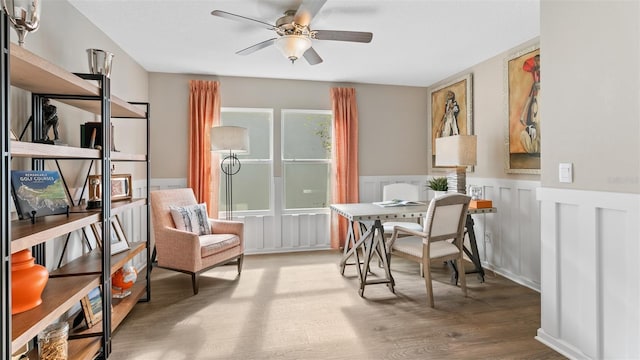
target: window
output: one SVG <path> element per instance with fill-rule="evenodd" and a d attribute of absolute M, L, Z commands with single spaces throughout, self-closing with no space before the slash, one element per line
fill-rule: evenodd
<path fill-rule="evenodd" d="M 332 135 L 332 111 L 316 110 L 282 110 L 281 114 L 282 132 L 282 158 L 283 170 L 284 206 L 285 210 L 324 208 L 329 206 L 330 200 L 331 153 Z"/>
<path fill-rule="evenodd" d="M 233 211 L 256 211 L 271 210 L 272 168 L 273 164 L 272 155 L 273 109 L 221 108 L 221 125 L 230 126 L 240 126 L 249 129 L 249 152 L 244 154 L 238 154 L 241 164 L 241 170 L 232 177 L 232 189 Z M 226 185 L 224 176 L 221 176 L 219 206 L 220 211 L 226 211 L 225 198 L 225 190 Z"/>

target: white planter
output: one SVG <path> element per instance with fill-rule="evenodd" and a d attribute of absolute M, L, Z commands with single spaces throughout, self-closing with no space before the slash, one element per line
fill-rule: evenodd
<path fill-rule="evenodd" d="M 447 191 L 435 191 L 434 189 L 433 193 L 434 191 L 434 197 L 438 197 L 443 195 L 447 193 Z"/>

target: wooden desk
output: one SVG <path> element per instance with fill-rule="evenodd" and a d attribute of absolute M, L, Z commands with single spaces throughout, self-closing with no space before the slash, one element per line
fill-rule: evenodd
<path fill-rule="evenodd" d="M 349 222 L 343 255 L 340 263 L 342 276 L 347 265 L 356 265 L 357 272 L 360 283 L 359 295 L 363 296 L 365 286 L 371 284 L 378 284 L 385 283 L 393 293 L 394 282 L 388 262 L 386 244 L 384 240 L 384 230 L 382 226 L 382 221 L 394 221 L 400 219 L 408 219 L 425 218 L 429 205 L 383 207 L 370 203 L 356 203 L 352 204 L 331 204 L 331 210 L 346 218 Z M 475 268 L 465 273 L 478 273 L 480 279 L 484 282 L 484 271 L 481 265 L 474 229 L 474 221 L 471 215 L 497 212 L 497 208 L 487 208 L 483 209 L 468 209 L 466 224 L 471 250 L 464 247 L 464 251 L 474 264 Z M 385 279 L 367 280 L 367 276 L 369 272 L 369 263 L 374 253 L 378 255 L 385 271 Z M 375 222 L 363 235 L 356 223 L 361 221 L 373 221 Z M 453 265 L 452 283 L 457 283 L 458 274 L 456 269 Z M 356 258 L 354 263 L 347 262 L 352 255 Z M 363 256 L 363 261 L 360 260 L 359 248 L 362 248 Z M 360 235 L 356 242 L 356 232 Z"/>
<path fill-rule="evenodd" d="M 370 203 L 357 203 L 353 204 L 332 204 L 330 209 L 350 221 L 342 259 L 340 264 L 341 268 L 341 274 L 344 275 L 344 271 L 348 260 L 351 256 L 355 256 L 355 263 L 360 283 L 359 295 L 363 296 L 365 286 L 372 284 L 386 284 L 393 293 L 394 280 L 391 274 L 388 262 L 388 254 L 384 237 L 384 230 L 382 226 L 382 221 L 392 221 L 400 219 L 409 219 L 424 218 L 429 205 L 387 207 L 383 207 Z M 382 262 L 385 273 L 385 279 L 367 280 L 370 261 L 375 252 Z M 364 234 L 360 234 L 360 227 L 354 223 L 361 221 L 374 221 L 373 225 Z M 360 262 L 359 248 L 362 248 L 364 259 Z M 356 242 L 356 231 L 360 236 Z"/>

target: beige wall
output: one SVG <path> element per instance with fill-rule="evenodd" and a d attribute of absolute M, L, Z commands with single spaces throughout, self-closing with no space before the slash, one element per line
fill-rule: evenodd
<path fill-rule="evenodd" d="M 542 74 L 543 104 L 541 109 L 545 136 L 541 137 L 543 150 L 542 165 L 543 171 L 542 182 L 544 187 L 568 188 L 573 189 L 640 193 L 640 71 L 638 66 L 640 62 L 640 3 L 636 1 L 551 1 L 543 0 L 541 4 L 541 34 L 543 70 Z M 558 180 L 558 166 L 559 162 L 572 162 L 574 166 L 574 184 L 561 184 Z"/>
<path fill-rule="evenodd" d="M 91 48 L 103 49 L 115 53 L 111 78 L 111 89 L 114 94 L 129 101 L 148 101 L 148 73 L 103 33 L 66 1 L 43 1 L 40 27 L 36 32 L 28 34 L 25 41 L 26 49 L 71 72 L 89 73 L 89 69 L 86 49 Z M 60 135 L 62 140 L 73 146 L 79 146 L 80 123 L 99 120 L 97 116 L 57 103 L 58 109 Z M 144 126 L 143 121 L 114 119 L 116 148 L 129 152 L 144 152 Z M 12 129 L 19 134 L 31 113 L 29 93 L 12 87 L 11 112 Z M 82 164 L 78 161 L 61 161 L 62 171 L 71 186 L 81 186 L 89 163 Z M 116 163 L 116 172 L 132 173 L 138 178 L 144 178 L 146 174 L 130 163 Z M 17 43 L 17 37 L 14 30 L 10 28 L 11 42 Z M 55 164 L 49 160 L 46 165 L 47 169 L 55 169 Z"/>
<path fill-rule="evenodd" d="M 486 178 L 501 178 L 531 180 L 539 180 L 541 175 L 515 174 L 507 174 L 505 170 L 505 162 L 507 150 L 505 144 L 505 140 L 507 132 L 507 116 L 505 107 L 504 72 L 504 62 L 507 57 L 521 49 L 537 44 L 538 39 L 533 39 L 521 45 L 497 55 L 470 68 L 453 75 L 429 87 L 429 93 L 443 85 L 447 84 L 467 74 L 472 72 L 473 94 L 473 114 L 474 134 L 478 136 L 477 165 L 472 173 L 467 176 Z M 431 157 L 431 146 L 429 150 Z M 546 152 L 546 148 L 541 151 Z"/>
<path fill-rule="evenodd" d="M 221 101 L 223 107 L 274 108 L 274 127 L 278 135 L 280 109 L 331 109 L 329 89 L 336 86 L 354 86 L 356 90 L 359 112 L 359 129 L 360 175 L 418 175 L 427 173 L 427 159 L 426 88 L 359 84 L 341 84 L 325 82 L 229 77 L 157 73 L 150 73 L 150 95 L 152 106 L 152 178 L 185 178 L 187 173 L 188 85 L 190 79 L 220 80 L 221 86 Z M 280 176 L 280 166 L 276 161 L 274 172 L 276 176 Z M 274 148 L 280 148 L 279 137 L 275 138 Z"/>

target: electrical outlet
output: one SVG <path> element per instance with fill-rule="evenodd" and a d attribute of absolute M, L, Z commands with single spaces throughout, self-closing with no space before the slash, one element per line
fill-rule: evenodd
<path fill-rule="evenodd" d="M 484 237 L 485 237 L 484 242 L 487 243 L 491 243 L 492 241 L 492 234 L 489 232 L 485 232 Z"/>

